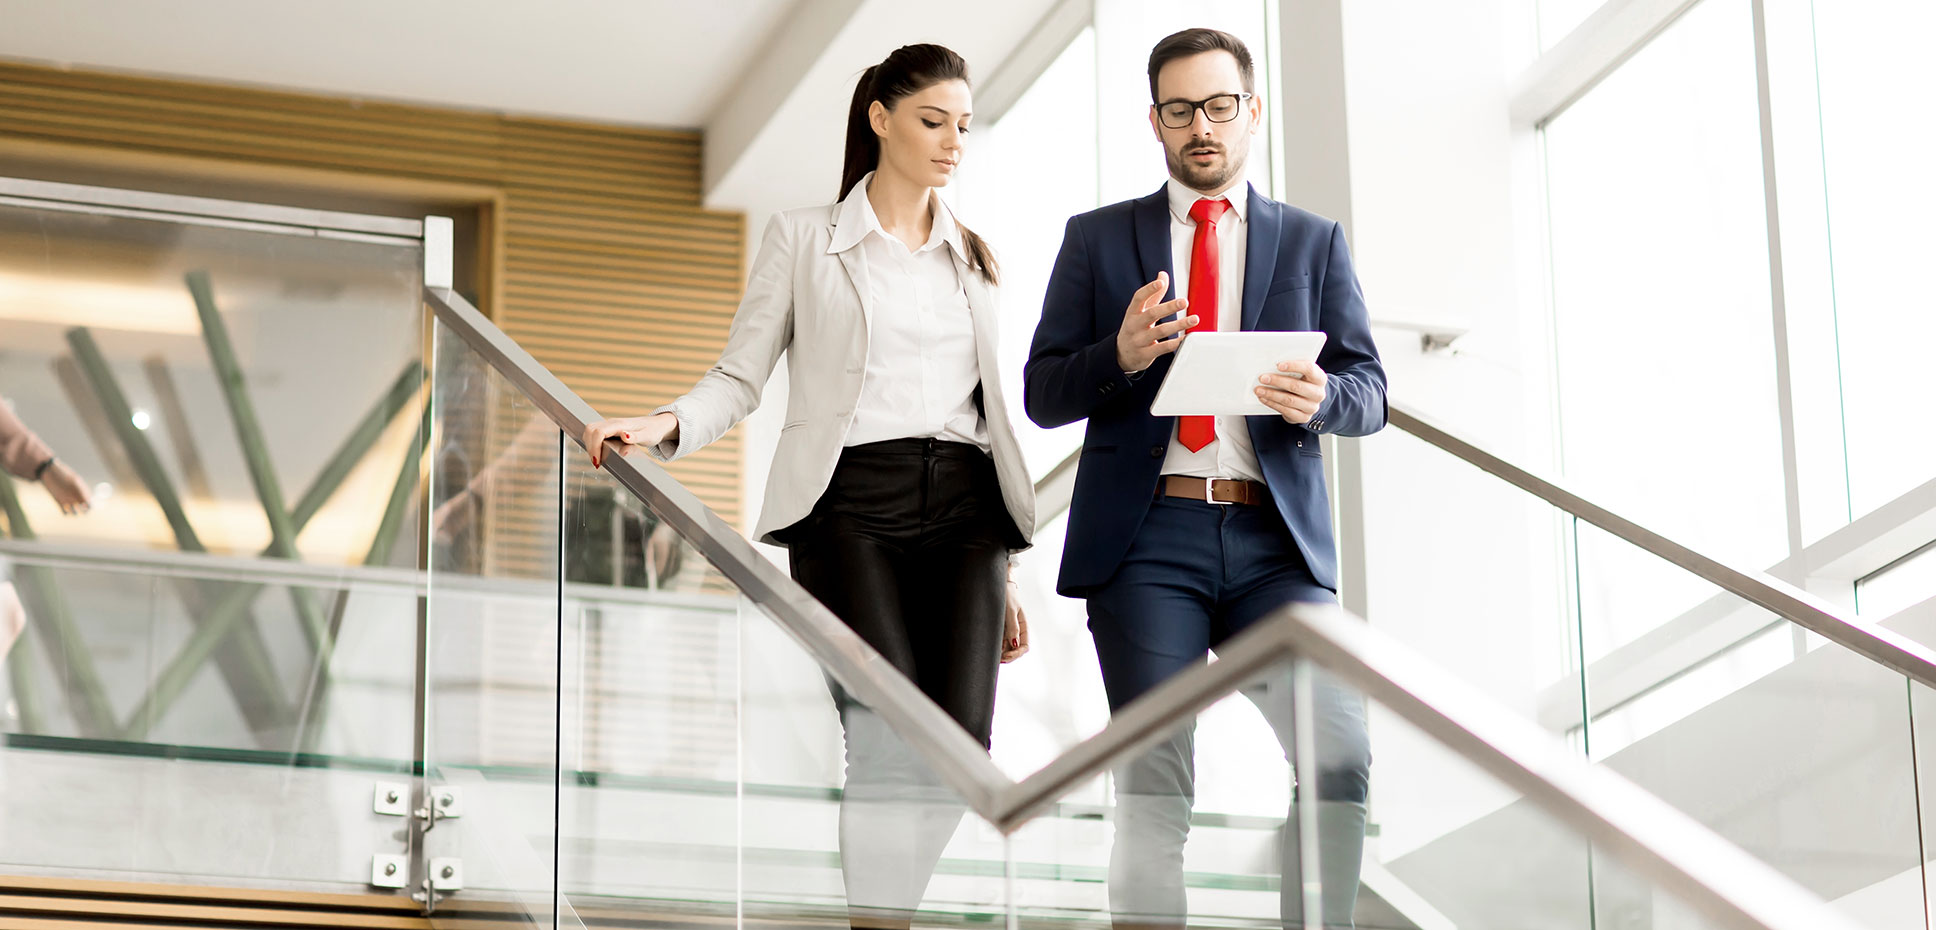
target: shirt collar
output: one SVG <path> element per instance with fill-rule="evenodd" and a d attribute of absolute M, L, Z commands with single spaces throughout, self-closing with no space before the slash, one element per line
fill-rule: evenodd
<path fill-rule="evenodd" d="M 885 239 L 891 238 L 882 225 L 866 194 L 866 188 L 874 173 L 869 171 L 847 194 L 835 210 L 835 228 L 827 253 L 832 254 L 846 251 L 862 241 L 870 234 L 876 234 Z M 939 192 L 932 192 L 930 198 L 932 225 L 930 237 L 916 252 L 924 252 L 946 244 L 963 263 L 968 260 L 959 225 Z"/>
<path fill-rule="evenodd" d="M 1223 191 L 1213 195 L 1207 195 L 1190 188 L 1171 176 L 1166 185 L 1168 202 L 1174 218 L 1179 222 L 1194 223 L 1190 218 L 1190 211 L 1196 200 L 1226 198 L 1231 205 L 1230 210 L 1235 213 L 1240 222 L 1247 220 L 1249 186 L 1247 181 L 1241 180 L 1234 182 Z"/>

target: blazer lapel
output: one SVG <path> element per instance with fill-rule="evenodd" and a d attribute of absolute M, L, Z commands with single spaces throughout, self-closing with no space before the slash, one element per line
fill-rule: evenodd
<path fill-rule="evenodd" d="M 1136 242 L 1143 278 L 1136 283 L 1138 287 L 1156 279 L 1159 272 L 1168 274 L 1169 280 L 1165 301 L 1174 299 L 1176 295 L 1175 273 L 1173 269 L 1167 187 L 1136 201 L 1133 213 Z"/>
<path fill-rule="evenodd" d="M 866 266 L 865 260 L 859 247 L 853 247 L 836 253 L 854 291 L 862 313 L 863 333 L 871 333 L 871 325 L 874 309 L 871 288 L 867 287 Z"/>
<path fill-rule="evenodd" d="M 1253 331 L 1258 328 L 1263 302 L 1274 274 L 1283 217 L 1274 204 L 1250 188 L 1249 196 L 1245 260 L 1245 279 L 1242 294 L 1242 330 Z"/>
<path fill-rule="evenodd" d="M 995 297 L 981 276 L 967 265 L 959 255 L 949 250 L 968 304 L 974 333 L 977 361 L 982 375 L 983 391 L 986 396 L 985 415 L 992 418 L 997 415 L 1001 394 L 996 342 L 998 308 Z M 1005 414 L 1005 409 L 998 412 Z"/>

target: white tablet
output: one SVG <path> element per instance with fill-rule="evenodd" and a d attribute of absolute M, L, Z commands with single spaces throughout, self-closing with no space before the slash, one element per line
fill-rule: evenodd
<path fill-rule="evenodd" d="M 1236 415 L 1278 415 L 1255 394 L 1260 375 L 1276 372 L 1278 362 L 1315 359 L 1327 339 L 1324 332 L 1280 331 L 1212 331 L 1187 334 L 1176 354 L 1150 409 L 1153 416 Z"/>

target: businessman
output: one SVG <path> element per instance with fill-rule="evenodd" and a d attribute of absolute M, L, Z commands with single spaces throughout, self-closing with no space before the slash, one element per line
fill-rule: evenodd
<path fill-rule="evenodd" d="M 1337 567 L 1318 437 L 1324 433 L 1361 437 L 1386 423 L 1385 379 L 1340 225 L 1262 196 L 1242 180 L 1251 140 L 1263 123 L 1250 54 L 1240 40 L 1224 32 L 1193 28 L 1164 38 L 1149 56 L 1150 124 L 1165 154 L 1170 179 L 1153 194 L 1070 218 L 1025 370 L 1027 413 L 1044 428 L 1088 419 L 1058 587 L 1065 596 L 1084 598 L 1110 706 L 1119 709 L 1287 602 L 1335 600 Z M 1117 927 L 1184 927 L 1182 857 L 1194 795 L 1194 722 L 1118 772 L 1116 832 L 1108 886 Z M 1282 900 L 1285 924 L 1303 926 L 1301 881 L 1321 878 L 1323 926 L 1352 928 L 1369 786 L 1369 751 L 1361 699 L 1321 675 L 1314 692 L 1318 771 L 1297 773 L 1298 791 L 1316 791 L 1321 862 L 1305 877 L 1297 853 L 1295 811 L 1284 834 Z M 1184 333 L 1195 330 L 1322 330 L 1328 338 L 1316 361 L 1287 360 L 1260 377 L 1255 389 L 1271 416 L 1156 417 L 1148 411 Z M 1288 678 L 1280 675 L 1247 689 L 1287 751 L 1295 745 Z"/>

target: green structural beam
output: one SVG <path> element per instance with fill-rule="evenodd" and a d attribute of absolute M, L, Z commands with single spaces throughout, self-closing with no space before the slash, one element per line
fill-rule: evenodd
<path fill-rule="evenodd" d="M 113 712 L 102 680 L 81 637 L 53 572 L 44 566 L 20 565 L 14 569 L 18 588 L 32 621 L 50 623 L 52 635 L 47 646 L 50 660 L 65 672 L 72 714 L 84 736 L 107 739 L 116 733 Z M 44 723 L 36 702 L 27 650 L 17 641 L 8 659 L 15 697 L 28 732 L 39 731 Z M 5 512 L 11 537 L 25 542 L 36 538 L 20 504 L 12 478 L 0 472 L 0 508 Z M 23 641 L 31 634 L 22 632 Z"/>
<path fill-rule="evenodd" d="M 293 523 L 239 362 L 227 332 L 226 323 L 216 306 L 211 281 L 206 271 L 189 272 L 185 279 L 197 308 L 210 358 L 228 407 L 243 455 L 260 503 L 271 530 L 271 552 L 277 557 L 300 562 L 301 558 L 296 546 L 297 529 Z M 294 607 L 314 653 L 320 654 L 328 649 L 327 632 L 323 617 L 306 589 L 289 588 Z"/>
<path fill-rule="evenodd" d="M 147 719 L 159 719 L 181 694 L 213 652 L 233 630 L 249 628 L 239 626 L 254 598 L 264 589 L 263 585 L 249 584 L 231 588 L 210 608 L 205 619 L 164 668 L 128 723 L 131 729 Z M 381 549 L 385 558 L 398 533 L 405 505 L 416 484 L 423 449 L 427 443 L 429 409 L 427 397 L 424 415 L 416 441 L 405 456 L 400 475 L 379 524 L 371 554 Z M 327 500 L 349 471 L 325 469 L 303 498 Z M 368 446 L 361 429 L 348 439 L 335 458 L 342 458 L 349 449 L 360 445 L 366 453 Z M 325 641 L 332 642 L 340 628 L 341 595 Z M 298 533 L 316 511 L 308 509 L 294 525 Z M 414 361 L 406 373 L 421 379 L 421 366 Z M 326 651 L 318 656 L 319 674 L 329 658 Z M 387 395 L 372 414 L 391 403 Z M 366 559 L 364 564 L 378 564 L 381 560 Z"/>
<path fill-rule="evenodd" d="M 310 487 L 291 511 L 290 518 L 299 532 L 338 488 L 353 468 L 369 451 L 422 383 L 423 367 L 421 362 L 412 360 L 384 395 L 356 426 L 337 452 L 327 461 Z"/>
<path fill-rule="evenodd" d="M 403 461 L 363 564 L 367 566 L 377 566 L 388 562 L 400 532 L 410 500 L 418 490 L 423 456 L 429 445 L 433 412 L 432 397 L 425 396 L 415 443 Z"/>
<path fill-rule="evenodd" d="M 388 561 L 401 530 L 410 499 L 418 492 L 423 456 L 428 447 L 433 415 L 432 397 L 426 395 L 415 441 L 404 458 L 363 564 L 367 566 L 379 566 Z M 311 699 L 305 702 L 299 742 L 302 752 L 318 753 L 326 726 L 330 679 L 325 668 L 319 668 Z M 339 591 L 335 597 L 330 618 L 331 642 L 340 635 L 348 603 L 348 591 Z"/>
<path fill-rule="evenodd" d="M 182 552 L 206 552 L 188 519 L 180 498 L 146 435 L 133 425 L 131 406 L 89 329 L 77 326 L 65 334 L 77 363 L 135 471 L 163 513 Z M 291 714 L 266 644 L 252 623 L 216 655 L 217 665 L 246 719 L 258 734 L 274 733 L 286 724 Z M 216 600 L 211 587 L 188 582 L 179 587 L 183 601 L 198 624 L 207 625 L 212 618 L 211 602 Z M 132 720 L 137 725 L 150 721 L 138 713 Z M 225 596 L 235 597 L 235 588 L 230 586 Z"/>
<path fill-rule="evenodd" d="M 17 638 L 7 660 L 10 685 L 18 721 L 17 732 L 37 735 L 46 733 L 44 713 L 41 709 L 37 683 L 33 679 L 34 669 L 26 642 L 33 638 L 31 633 L 23 630 Z"/>

